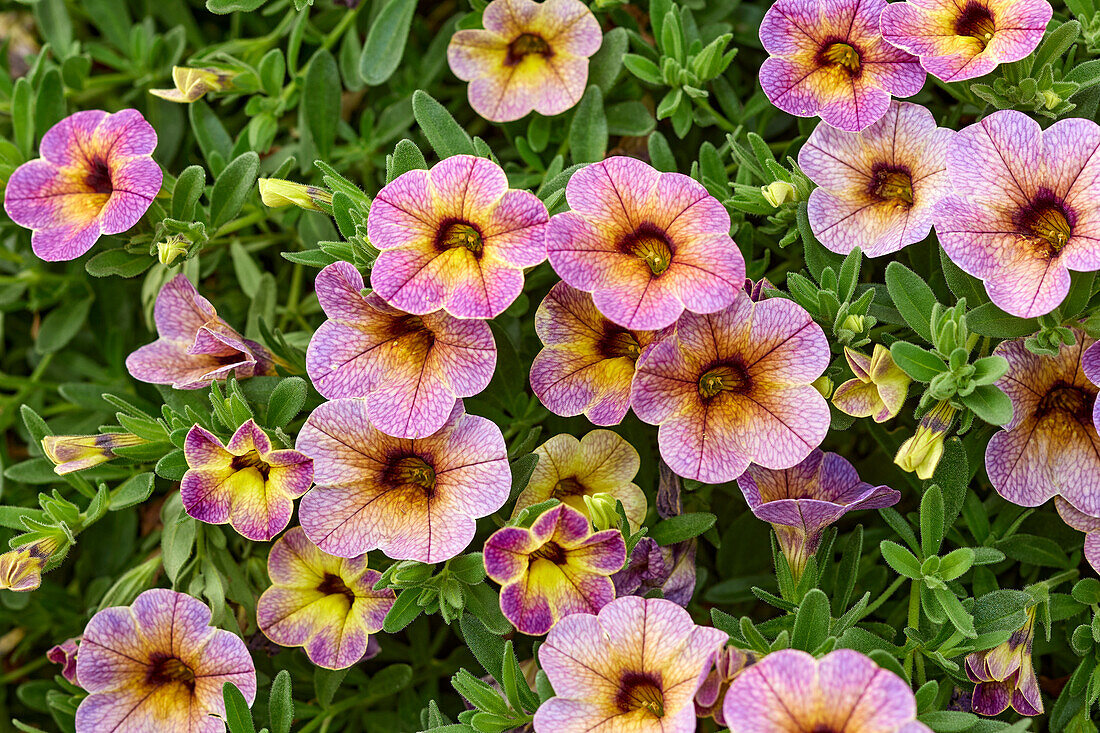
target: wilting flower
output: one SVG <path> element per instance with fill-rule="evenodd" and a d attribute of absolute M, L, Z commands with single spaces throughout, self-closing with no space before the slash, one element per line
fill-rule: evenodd
<path fill-rule="evenodd" d="M 226 445 L 200 425 L 193 426 L 187 435 L 184 450 L 189 469 L 182 479 L 180 494 L 186 513 L 197 520 L 213 524 L 229 524 L 244 537 L 256 541 L 269 541 L 288 525 L 294 510 L 294 500 L 308 491 L 313 475 L 312 459 L 296 450 L 274 449 L 267 435 L 250 419 L 239 427 Z"/>
<path fill-rule="evenodd" d="M 61 543 L 55 537 L 47 537 L 20 546 L 0 555 L 0 589 L 22 592 L 37 590 L 41 584 L 41 574 L 53 555 L 60 549 Z"/>
<path fill-rule="evenodd" d="M 647 504 L 646 496 L 640 487 L 633 483 L 640 465 L 640 458 L 634 447 L 619 435 L 609 430 L 593 430 L 580 439 L 568 434 L 556 435 L 534 450 L 538 460 L 527 486 L 519 495 L 516 501 L 513 517 L 526 507 L 552 499 L 556 499 L 592 518 L 583 497 L 605 494 L 622 502 L 631 530 L 635 532 L 645 519 Z"/>
<path fill-rule="evenodd" d="M 271 178 L 262 178 L 257 181 L 262 202 L 271 209 L 293 205 L 308 210 L 326 212 L 325 206 L 331 207 L 332 201 L 332 193 L 322 188 L 281 179 Z"/>
<path fill-rule="evenodd" d="M 760 83 L 770 101 L 785 112 L 802 117 L 818 116 L 832 126 L 851 132 L 863 130 L 883 117 L 889 107 L 891 96 L 908 97 L 920 91 L 926 76 L 916 57 L 887 43 L 879 33 L 879 19 L 887 0 L 777 0 L 765 14 L 760 27 L 760 40 L 770 56 L 760 68 Z"/>
<path fill-rule="evenodd" d="M 1067 525 L 1077 530 L 1085 533 L 1084 545 L 1083 549 L 1085 558 L 1096 572 L 1100 572 L 1100 517 L 1088 515 L 1076 509 L 1061 497 L 1055 497 L 1055 505 L 1060 516 Z"/>
<path fill-rule="evenodd" d="M 140 445 L 149 441 L 129 433 L 103 433 L 94 435 L 76 435 L 46 436 L 41 441 L 43 450 L 48 459 L 55 464 L 54 470 L 59 476 L 87 469 L 109 461 L 117 457 L 113 449 Z"/>
<path fill-rule="evenodd" d="M 951 426 L 957 411 L 948 401 L 941 401 L 928 411 L 921 419 L 913 436 L 902 443 L 893 462 L 905 471 L 915 473 L 919 479 L 925 480 L 932 477 L 944 452 L 944 440 Z"/>
<path fill-rule="evenodd" d="M 169 384 L 178 389 L 198 389 L 208 387 L 213 381 L 226 379 L 233 372 L 238 379 L 275 373 L 270 353 L 258 343 L 244 338 L 221 318 L 208 300 L 200 295 L 185 275 L 178 275 L 162 287 L 155 302 L 154 317 L 159 339 L 132 352 L 125 361 L 129 373 L 138 380 L 158 384 Z"/>
<path fill-rule="evenodd" d="M 574 614 L 561 620 L 538 649 L 538 658 L 556 694 L 540 706 L 533 721 L 537 733 L 566 733 L 626 731 L 641 733 L 689 733 L 697 728 L 693 698 L 718 652 L 728 637 L 723 631 L 695 625 L 687 611 L 665 599 L 645 599 L 632 596 L 615 600 L 602 608 L 598 615 Z"/>
<path fill-rule="evenodd" d="M 225 731 L 223 684 L 233 682 L 250 706 L 256 695 L 256 670 L 243 640 L 230 632 L 210 627 L 211 611 L 205 604 L 187 595 L 167 589 L 152 589 L 141 593 L 130 607 L 109 607 L 95 614 L 85 629 L 77 657 L 77 674 L 81 686 L 90 693 L 80 704 L 76 714 L 76 731 L 82 733 L 105 731 L 172 731 L 176 733 L 215 733 Z"/>
<path fill-rule="evenodd" d="M 586 516 L 566 504 L 558 504 L 538 517 L 530 527 L 504 527 L 490 536 L 484 546 L 484 561 L 488 577 L 501 585 L 500 606 L 505 616 L 522 633 L 534 636 L 545 634 L 563 617 L 573 613 L 595 614 L 615 598 L 615 588 L 609 576 L 621 568 L 626 559 L 626 548 L 622 533 L 617 529 L 608 529 L 593 534 Z"/>
<path fill-rule="evenodd" d="M 423 439 L 399 439 L 384 434 L 372 424 L 364 400 L 342 399 L 321 404 L 310 416 L 297 437 L 297 449 L 313 458 L 316 485 L 301 501 L 299 517 L 306 534 L 321 550 L 342 557 L 354 557 L 377 548 L 389 557 L 437 564 L 460 553 L 475 536 L 475 520 L 499 510 L 509 496 L 511 475 L 505 443 L 499 427 L 486 418 L 465 414 L 460 401 L 441 430 Z"/>
<path fill-rule="evenodd" d="M 319 327 L 310 341 L 306 358 L 307 370 L 314 387 L 327 398 L 363 397 L 373 426 L 390 435 L 414 438 L 428 436 L 442 427 L 460 397 L 472 396 L 483 390 L 491 379 L 496 364 L 496 348 L 490 328 L 484 321 L 458 319 L 441 311 L 417 317 L 389 307 L 375 292 L 362 296 L 364 280 L 351 264 L 339 261 L 324 268 L 317 276 L 315 288 L 321 305 L 329 319 Z"/>
<path fill-rule="evenodd" d="M 872 417 L 876 422 L 881 423 L 897 415 L 905 401 L 911 379 L 893 360 L 889 349 L 879 344 L 875 344 L 871 358 L 845 346 L 844 353 L 847 361 L 856 377 L 839 385 L 833 396 L 833 403 L 841 412 L 856 417 Z"/>
<path fill-rule="evenodd" d="M 114 114 L 93 110 L 77 112 L 53 126 L 42 138 L 40 148 L 41 157 L 23 164 L 9 178 L 4 196 L 4 208 L 14 222 L 33 231 L 32 246 L 35 254 L 47 261 L 71 260 L 82 255 L 104 234 L 117 234 L 128 230 L 141 219 L 160 190 L 163 174 L 151 155 L 158 141 L 155 131 L 136 109 L 126 109 Z"/>
<path fill-rule="evenodd" d="M 873 486 L 860 480 L 856 470 L 844 457 L 814 449 L 799 465 L 786 469 L 772 470 L 753 465 L 736 480 L 750 509 L 757 518 L 771 523 L 794 576 L 800 576 L 809 558 L 817 551 L 823 530 L 850 511 L 892 506 L 900 500 L 900 492 L 886 486 Z"/>
<path fill-rule="evenodd" d="M 696 570 L 695 561 L 697 541 L 693 539 L 663 547 L 650 537 L 642 537 L 634 547 L 624 567 L 612 576 L 617 596 L 645 596 L 655 590 L 659 590 L 663 598 L 684 607 L 690 602 L 696 586 Z"/>
<path fill-rule="evenodd" d="M 728 212 L 703 186 L 682 173 L 661 173 L 640 160 L 614 156 L 576 171 L 567 184 L 566 195 L 571 211 L 552 217 L 546 239 L 549 260 L 558 275 L 571 286 L 592 294 L 596 308 L 617 325 L 630 330 L 657 330 L 673 324 L 684 310 L 708 314 L 726 307 L 744 284 L 745 264 L 741 253 L 729 235 L 730 223 Z"/>
<path fill-rule="evenodd" d="M 492 0 L 485 9 L 482 18 L 485 29 L 460 29 L 451 39 L 447 54 L 450 67 L 458 78 L 470 82 L 468 96 L 471 107 L 483 118 L 497 123 L 517 120 L 534 110 L 545 116 L 553 116 L 572 108 L 580 99 L 587 84 L 589 58 L 601 47 L 602 35 L 598 20 L 581 0 L 547 0 L 543 2 L 528 0 Z"/>
<path fill-rule="evenodd" d="M 945 81 L 964 81 L 985 75 L 993 71 L 999 64 L 1021 60 L 1034 50 L 1042 39 L 1053 12 L 1048 0 L 968 0 L 965 4 L 943 0 L 910 0 L 886 5 L 881 16 L 881 34 L 890 43 L 919 57 L 921 65 L 926 71 Z"/>
<path fill-rule="evenodd" d="M 429 170 L 416 169 L 403 174 L 382 189 L 372 204 L 367 230 L 371 244 L 381 250 L 371 272 L 371 286 L 389 305 L 416 315 L 425 315 L 441 309 L 458 318 L 492 318 L 503 312 L 521 293 L 524 281 L 523 268 L 534 266 L 546 259 L 545 225 L 549 218 L 544 204 L 532 192 L 509 189 L 505 172 L 493 161 L 468 155 L 458 155 L 445 159 Z"/>
<path fill-rule="evenodd" d="M 301 527 L 293 527 L 274 544 L 268 558 L 268 572 L 273 584 L 260 597 L 257 607 L 257 623 L 267 637 L 281 646 L 303 646 L 312 663 L 327 669 L 344 669 L 360 661 L 368 651 L 372 635 L 381 632 L 384 618 L 392 607 L 396 597 L 394 589 L 373 590 L 381 576 L 380 572 L 369 569 L 367 555 L 346 559 L 324 553 L 309 541 Z"/>
<path fill-rule="evenodd" d="M 1033 606 L 1027 610 L 1027 622 L 1005 642 L 992 649 L 972 653 L 967 656 L 965 662 L 966 672 L 971 681 L 976 683 L 972 699 L 972 708 L 975 713 L 986 716 L 997 716 L 1010 706 L 1020 715 L 1029 716 L 1041 715 L 1044 710 L 1037 678 L 1032 664 L 1031 655 L 1037 607 Z"/>
<path fill-rule="evenodd" d="M 861 132 L 844 132 L 826 124 L 819 123 L 799 153 L 799 166 L 819 187 L 811 192 L 808 204 L 808 216 L 811 229 L 824 246 L 835 252 L 846 254 L 858 245 L 868 257 L 877 257 L 892 253 L 927 237 L 931 229 L 934 205 L 951 189 L 946 172 L 947 147 L 955 132 L 937 126 L 931 112 L 922 106 L 894 101 L 884 116 Z"/>
<path fill-rule="evenodd" d="M 838 731 L 888 733 L 931 733 L 931 729 L 915 720 L 917 709 L 914 695 L 908 684 L 893 672 L 879 667 L 873 660 L 854 650 L 837 649 L 818 660 L 804 651 L 785 649 L 769 654 L 740 673 L 730 686 L 723 704 L 725 723 L 735 733 L 803 733 L 807 731 Z"/>
<path fill-rule="evenodd" d="M 1002 309 L 1019 317 L 1035 317 L 1051 312 L 1069 292 L 1070 270 L 1089 272 L 1100 268 L 1100 176 L 1095 172 L 1100 161 L 1100 125 L 1083 118 L 1063 119 L 1044 130 L 1024 113 L 1002 109 L 959 131 L 949 146 L 946 168 L 954 191 L 943 198 L 935 208 L 935 229 L 946 254 L 964 271 L 984 281 L 991 300 Z"/>
<path fill-rule="evenodd" d="M 678 475 L 712 484 L 735 479 L 752 463 L 775 469 L 796 465 L 823 441 L 830 422 L 828 404 L 811 384 L 822 374 L 830 359 L 827 338 L 806 311 L 792 301 L 774 298 L 755 303 L 740 288 L 732 305 L 710 316 L 685 313 L 676 326 L 675 336 L 659 341 L 642 357 L 633 383 L 632 407 L 641 420 L 659 426 L 658 441 L 662 458 Z"/>
<path fill-rule="evenodd" d="M 725 726 L 725 719 L 722 708 L 722 702 L 730 684 L 746 668 L 756 661 L 756 654 L 727 645 L 715 657 L 714 668 L 710 670 L 696 693 L 694 700 L 697 718 L 712 717 L 719 726 Z"/>
<path fill-rule="evenodd" d="M 221 91 L 232 88 L 232 78 L 235 73 L 216 68 L 198 68 L 174 66 L 172 72 L 173 82 L 176 88 L 168 89 L 149 89 L 150 93 L 158 97 L 172 102 L 183 103 L 192 103 L 203 97 L 208 92 L 215 91 Z"/>
<path fill-rule="evenodd" d="M 59 645 L 53 646 L 47 653 L 48 661 L 62 666 L 61 674 L 68 682 L 79 686 L 79 679 L 76 672 L 76 661 L 80 636 L 68 639 Z"/>

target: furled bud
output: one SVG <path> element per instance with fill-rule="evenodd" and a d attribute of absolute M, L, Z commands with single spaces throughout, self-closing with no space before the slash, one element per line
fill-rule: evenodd
<path fill-rule="evenodd" d="M 907 472 L 914 472 L 922 481 L 931 478 L 944 452 L 944 441 L 947 432 L 950 428 L 956 411 L 947 401 L 941 401 L 934 406 L 921 420 L 913 436 L 902 444 L 895 459 L 895 463 Z"/>
<path fill-rule="evenodd" d="M 611 528 L 619 528 L 621 519 L 616 509 L 617 502 L 614 496 L 608 493 L 599 492 L 592 495 L 584 495 L 583 498 L 590 521 L 597 531 L 601 531 Z"/>
<path fill-rule="evenodd" d="M 232 81 L 233 73 L 215 68 L 173 67 L 173 81 L 175 85 L 175 89 L 152 89 L 149 93 L 166 100 L 179 103 L 190 103 L 196 101 L 211 91 L 224 91 L 232 88 Z"/>
<path fill-rule="evenodd" d="M 773 181 L 775 182 L 761 188 L 763 196 L 768 203 L 774 207 L 778 208 L 786 203 L 797 199 L 797 192 L 795 188 L 791 183 L 784 181 Z"/>
<path fill-rule="evenodd" d="M 111 460 L 117 456 L 113 449 L 143 444 L 149 441 L 129 433 L 105 433 L 94 435 L 47 436 L 42 439 L 42 446 L 46 455 L 55 465 L 55 473 L 61 475 L 90 468 Z"/>
<path fill-rule="evenodd" d="M 172 235 L 165 240 L 157 243 L 158 257 L 160 263 L 167 266 L 172 264 L 178 258 L 186 254 L 191 244 L 186 238 L 181 235 Z"/>
<path fill-rule="evenodd" d="M 324 189 L 281 179 L 267 178 L 261 178 L 258 182 L 262 202 L 268 207 L 275 208 L 292 205 L 309 210 L 325 212 L 324 206 L 331 206 L 332 200 L 332 194 Z"/>

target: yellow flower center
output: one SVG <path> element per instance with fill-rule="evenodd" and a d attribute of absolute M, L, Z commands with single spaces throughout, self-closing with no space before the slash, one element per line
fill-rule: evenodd
<path fill-rule="evenodd" d="M 974 0 L 970 0 L 963 8 L 955 23 L 955 30 L 958 35 L 971 37 L 977 40 L 983 51 L 992 39 L 996 31 L 994 19 L 989 9 L 981 3 Z"/>
<path fill-rule="evenodd" d="M 430 496 L 434 493 L 436 478 L 434 468 L 423 459 L 418 456 L 405 456 L 391 464 L 388 471 L 391 484 L 397 486 L 407 486 L 418 487 L 425 495 Z"/>
<path fill-rule="evenodd" d="M 751 387 L 751 381 L 744 368 L 734 364 L 718 365 L 708 370 L 699 377 L 698 384 L 699 395 L 705 400 L 709 400 L 722 392 L 732 392 L 743 393 Z"/>
<path fill-rule="evenodd" d="M 439 237 L 439 249 L 444 250 L 463 248 L 478 257 L 482 254 L 484 246 L 483 238 L 479 229 L 475 226 L 466 222 L 451 222 L 442 228 Z"/>
<path fill-rule="evenodd" d="M 254 449 L 241 456 L 234 457 L 231 464 L 231 468 L 235 471 L 245 471 L 253 468 L 265 482 L 268 478 L 270 473 L 271 466 L 261 458 L 260 454 Z"/>
<path fill-rule="evenodd" d="M 530 55 L 535 54 L 545 57 L 553 56 L 553 52 L 548 42 L 542 37 L 536 34 L 524 33 L 519 36 L 509 44 L 507 54 L 504 62 L 506 66 L 516 66 L 525 58 Z"/>
<path fill-rule="evenodd" d="M 194 672 L 190 667 L 177 657 L 168 655 L 157 654 L 150 661 L 150 667 L 148 678 L 151 683 L 161 685 L 177 682 L 193 687 L 196 679 Z"/>
<path fill-rule="evenodd" d="M 640 354 L 641 346 L 636 336 L 628 330 L 610 328 L 598 344 L 598 351 L 606 358 L 628 358 L 635 362 Z"/>
<path fill-rule="evenodd" d="M 906 208 L 912 205 L 914 201 L 912 183 L 909 173 L 903 170 L 895 168 L 883 168 L 875 172 L 872 187 L 873 195 L 884 201 L 895 201 L 897 206 Z"/>
<path fill-rule="evenodd" d="M 657 718 L 662 718 L 665 713 L 665 703 L 660 677 L 650 673 L 639 673 L 627 672 L 622 675 L 619 692 L 616 698 L 616 703 L 619 710 L 625 713 L 638 710 L 646 712 Z"/>
<path fill-rule="evenodd" d="M 1049 244 L 1054 253 L 1060 252 L 1068 242 L 1072 234 L 1072 229 L 1064 213 L 1053 206 L 1038 211 L 1030 225 L 1032 233 Z"/>
<path fill-rule="evenodd" d="M 620 251 L 638 257 L 647 265 L 654 276 L 661 276 L 670 266 L 673 254 L 673 248 L 664 231 L 652 224 L 647 222 L 641 224 L 632 232 L 621 239 L 618 246 Z"/>
<path fill-rule="evenodd" d="M 826 46 L 821 55 L 822 60 L 827 64 L 841 69 L 847 72 L 850 76 L 855 77 L 861 72 L 861 58 L 859 52 L 852 46 L 843 42 L 834 42 Z"/>

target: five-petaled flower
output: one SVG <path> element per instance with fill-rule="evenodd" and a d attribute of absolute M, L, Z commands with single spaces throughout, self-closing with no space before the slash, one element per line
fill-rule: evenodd
<path fill-rule="evenodd" d="M 880 344 L 875 344 L 871 358 L 845 346 L 844 353 L 848 364 L 856 377 L 838 386 L 832 397 L 833 404 L 843 413 L 856 417 L 873 417 L 875 422 L 881 423 L 897 415 L 905 401 L 912 379 L 894 362 L 889 349 Z"/>
<path fill-rule="evenodd" d="M 1008 640 L 994 648 L 969 654 L 964 661 L 967 675 L 975 685 L 972 701 L 973 712 L 990 717 L 998 715 L 1011 706 L 1019 715 L 1034 716 L 1043 714 L 1043 704 L 1037 679 L 1032 663 L 1031 656 L 1037 606 L 1033 606 L 1026 611 L 1027 617 L 1024 626 L 1014 632 Z"/>
<path fill-rule="evenodd" d="M 94 435 L 65 435 L 44 437 L 41 442 L 43 450 L 48 459 L 55 464 L 54 470 L 58 475 L 62 475 L 91 468 L 111 460 L 117 456 L 113 449 L 130 447 L 144 444 L 149 441 L 130 433 L 103 433 Z"/>
<path fill-rule="evenodd" d="M 61 543 L 57 538 L 50 536 L 24 544 L 0 555 L 0 589 L 22 592 L 37 590 L 40 586 L 42 571 L 61 547 Z"/>

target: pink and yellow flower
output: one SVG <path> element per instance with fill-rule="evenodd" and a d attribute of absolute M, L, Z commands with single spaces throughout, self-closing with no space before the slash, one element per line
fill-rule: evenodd
<path fill-rule="evenodd" d="M 156 132 L 136 109 L 127 109 L 113 114 L 98 110 L 80 111 L 55 124 L 42 138 L 39 158 L 20 165 L 8 180 L 4 200 L 5 210 L 14 222 L 33 231 L 32 246 L 35 254 L 47 261 L 71 260 L 87 252 L 103 234 L 117 234 L 128 230 L 141 219 L 160 190 L 163 174 L 151 155 L 157 144 Z"/>
<path fill-rule="evenodd" d="M 965 659 L 966 674 L 975 685 L 972 701 L 972 708 L 975 713 L 986 716 L 994 716 L 1004 712 L 1010 705 L 1019 715 L 1030 716 L 1041 715 L 1044 710 L 1038 682 L 1032 663 L 1031 656 L 1037 607 L 1033 605 L 1027 612 L 1027 621 L 1022 628 L 1014 632 L 1008 640 L 992 649 L 971 653 Z"/>
<path fill-rule="evenodd" d="M 720 726 L 725 726 L 725 719 L 722 708 L 722 703 L 730 684 L 745 669 L 756 661 L 756 654 L 727 645 L 716 656 L 714 664 L 696 693 L 694 700 L 697 718 L 711 717 Z"/>
<path fill-rule="evenodd" d="M 90 693 L 78 706 L 75 723 L 77 733 L 169 731 L 176 733 L 221 733 L 225 731 L 223 689 L 226 682 L 234 683 L 250 706 L 256 695 L 256 670 L 244 642 L 233 633 L 210 627 L 211 611 L 206 605 L 190 596 L 164 588 L 142 592 L 130 607 L 110 607 L 97 613 L 87 624 L 79 649 L 76 672 L 80 685 Z"/>
<path fill-rule="evenodd" d="M 483 10 L 484 29 L 460 29 L 451 39 L 447 54 L 450 67 L 458 78 L 470 82 L 468 96 L 470 104 L 480 116 L 495 123 L 520 119 L 533 110 L 545 116 L 553 116 L 570 109 L 580 100 L 587 84 L 589 59 L 601 46 L 602 35 L 598 20 L 581 0 L 494 0 Z"/>
<path fill-rule="evenodd" d="M 62 475 L 91 468 L 114 459 L 116 455 L 114 449 L 134 446 L 148 443 L 145 439 L 129 433 L 103 433 L 94 435 L 77 435 L 45 436 L 41 442 L 44 452 L 48 459 L 55 464 L 54 470 L 58 475 Z"/>
<path fill-rule="evenodd" d="M 459 398 L 478 394 L 489 384 L 496 364 L 496 347 L 489 325 L 479 320 L 461 320 L 440 311 L 417 317 L 388 306 L 377 293 L 361 294 L 365 281 L 351 264 L 337 261 L 318 273 L 315 289 L 321 305 L 329 319 L 314 333 L 307 351 L 307 371 L 314 386 L 325 398 L 363 398 L 372 424 L 389 435 L 411 438 L 425 437 L 440 429 L 449 416 Z"/>
<path fill-rule="evenodd" d="M 468 155 L 458 155 L 445 159 L 429 170 L 417 169 L 403 174 L 382 189 L 372 204 L 367 230 L 371 244 L 381 250 L 372 269 L 371 284 L 377 294 L 393 307 L 415 315 L 425 315 L 441 309 L 458 318 L 492 319 L 504 311 L 522 292 L 525 268 L 540 264 L 546 258 L 545 226 L 549 216 L 543 203 L 531 192 L 509 189 L 505 172 L 493 161 Z"/>
<path fill-rule="evenodd" d="M 946 170 L 947 147 L 954 134 L 950 129 L 937 127 L 931 112 L 922 106 L 894 101 L 883 117 L 859 133 L 845 132 L 826 124 L 819 124 L 799 152 L 799 166 L 819 187 L 812 191 L 808 203 L 808 216 L 811 229 L 824 246 L 835 252 L 846 254 L 858 245 L 869 258 L 887 255 L 926 238 L 931 230 L 934 205 L 951 189 Z"/>
<path fill-rule="evenodd" d="M 561 620 L 538 649 L 538 659 L 557 695 L 540 705 L 533 722 L 536 733 L 689 733 L 697 728 L 693 698 L 728 636 L 720 630 L 696 625 L 686 610 L 665 599 L 646 599 L 630 596 L 608 603 L 597 615 L 573 614 Z"/>
<path fill-rule="evenodd" d="M 916 57 L 886 42 L 879 32 L 879 19 L 887 0 L 778 0 L 767 11 L 760 26 L 760 40 L 770 56 L 760 68 L 760 83 L 769 100 L 781 110 L 800 117 L 820 116 L 822 120 L 842 130 L 853 132 L 865 129 L 883 117 L 889 108 L 891 96 L 906 97 L 916 94 L 923 86 L 925 74 Z"/>
<path fill-rule="evenodd" d="M 54 537 L 47 537 L 20 546 L 0 555 L 0 589 L 24 592 L 37 590 L 41 584 L 41 576 L 46 566 L 61 547 L 61 543 Z"/>
<path fill-rule="evenodd" d="M 873 355 L 869 357 L 845 346 L 844 353 L 848 364 L 856 377 L 838 386 L 832 397 L 833 404 L 843 413 L 856 417 L 873 417 L 874 421 L 880 423 L 890 419 L 898 414 L 906 399 L 911 379 L 894 361 L 889 349 L 879 344 L 874 344 Z"/>
<path fill-rule="evenodd" d="M 450 417 L 439 431 L 422 439 L 398 439 L 387 435 L 373 426 L 364 400 L 342 399 L 321 404 L 310 416 L 297 437 L 297 449 L 313 458 L 316 486 L 303 497 L 299 510 L 300 522 L 310 540 L 325 552 L 342 557 L 355 557 L 375 548 L 394 559 L 437 563 L 458 555 L 474 538 L 476 519 L 497 511 L 507 501 L 512 480 L 504 438 L 499 428 L 488 419 L 464 413 L 461 402 L 456 404 Z"/>
<path fill-rule="evenodd" d="M 73 637 L 48 650 L 47 657 L 51 662 L 62 666 L 61 675 L 69 682 L 79 686 L 79 679 L 76 672 L 76 661 L 80 637 Z"/>
<path fill-rule="evenodd" d="M 360 661 L 375 645 L 371 645 L 372 635 L 381 632 L 385 616 L 392 607 L 396 597 L 394 589 L 373 590 L 382 575 L 369 568 L 366 554 L 348 559 L 336 557 L 323 552 L 310 542 L 301 527 L 294 527 L 273 545 L 268 558 L 268 573 L 273 584 L 260 597 L 257 607 L 257 623 L 266 636 L 280 646 L 303 646 L 311 662 L 326 669 L 345 669 Z"/>
<path fill-rule="evenodd" d="M 613 157 L 576 171 L 567 184 L 566 195 L 571 211 L 553 216 L 547 231 L 547 253 L 554 269 L 568 285 L 592 294 L 596 308 L 616 325 L 633 331 L 658 330 L 673 324 L 685 310 L 708 314 L 726 307 L 745 284 L 745 260 L 729 234 L 730 218 L 723 205 L 694 180 L 679 173 L 662 173 L 643 162 L 629 157 Z"/>

